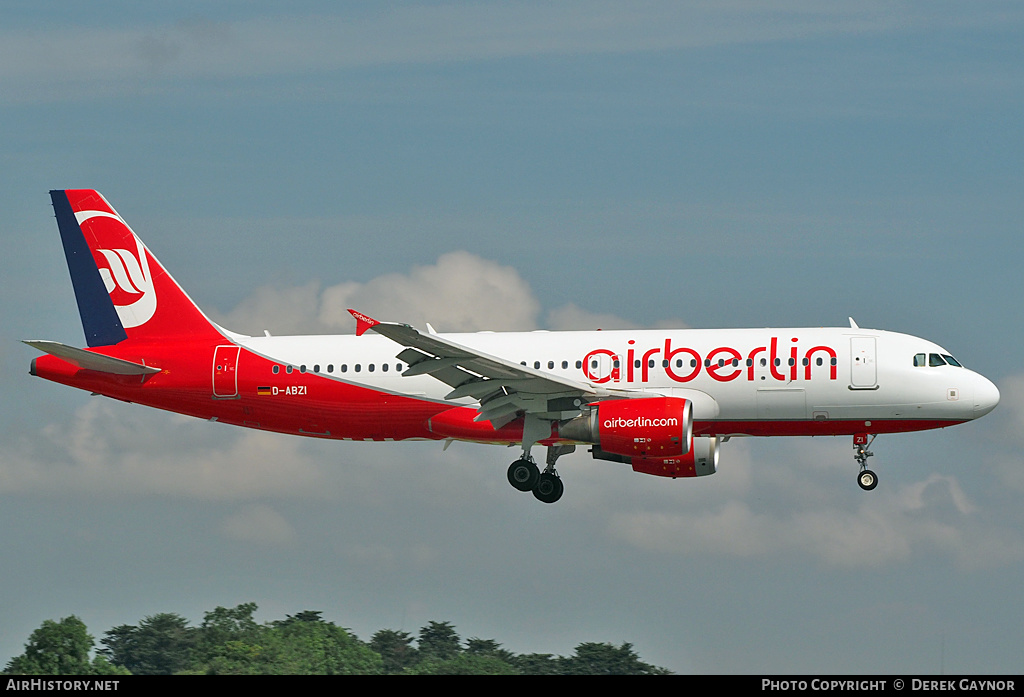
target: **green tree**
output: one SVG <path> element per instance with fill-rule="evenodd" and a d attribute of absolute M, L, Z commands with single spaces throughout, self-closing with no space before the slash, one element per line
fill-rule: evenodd
<path fill-rule="evenodd" d="M 560 660 L 562 674 L 579 675 L 659 675 L 670 674 L 668 670 L 642 662 L 629 643 L 623 643 L 619 648 L 609 643 L 588 642 L 577 645 L 574 656 Z"/>
<path fill-rule="evenodd" d="M 482 656 L 495 657 L 510 664 L 514 660 L 515 656 L 513 653 L 502 648 L 500 643 L 492 639 L 482 639 L 473 637 L 467 640 L 465 650 L 465 654 L 473 656 Z"/>
<path fill-rule="evenodd" d="M 369 643 L 369 647 L 380 655 L 382 659 L 384 672 L 390 674 L 400 673 L 404 670 L 413 666 L 418 660 L 418 652 L 412 645 L 413 638 L 408 632 L 383 629 L 375 633 Z"/>
<path fill-rule="evenodd" d="M 565 659 L 556 657 L 551 654 L 544 654 L 532 653 L 530 654 L 522 654 L 515 656 L 513 663 L 522 675 L 560 675 L 562 670 L 561 661 Z"/>
<path fill-rule="evenodd" d="M 520 673 L 517 669 L 505 661 L 495 656 L 481 655 L 471 655 L 467 653 L 461 653 L 450 659 L 446 660 L 426 660 L 405 672 L 415 675 L 515 675 Z"/>
<path fill-rule="evenodd" d="M 258 607 L 256 603 L 242 603 L 234 608 L 217 607 L 212 611 L 205 613 L 203 622 L 198 629 L 190 671 L 209 674 L 265 674 L 269 672 L 267 666 L 274 661 L 275 654 L 268 645 L 269 628 L 256 622 L 253 616 Z"/>
<path fill-rule="evenodd" d="M 30 635 L 23 654 L 13 658 L 7 664 L 5 672 L 9 674 L 42 675 L 102 675 L 117 674 L 125 672 L 114 667 L 101 655 L 90 660 L 89 655 L 94 645 L 94 639 L 88 632 L 85 624 L 77 617 L 73 615 L 56 622 L 48 619 Z"/>
<path fill-rule="evenodd" d="M 188 626 L 188 621 L 182 616 L 172 613 L 162 613 L 145 618 L 138 626 L 122 625 L 109 630 L 101 641 L 105 648 L 100 650 L 113 664 L 125 667 L 134 674 L 170 674 L 189 669 L 192 661 L 192 654 L 196 639 L 196 629 Z"/>
<path fill-rule="evenodd" d="M 379 674 L 383 672 L 381 656 L 343 628 L 320 619 L 320 612 L 307 611 L 294 616 L 288 616 L 286 620 L 273 623 L 271 635 L 277 655 L 272 671 L 281 674 L 324 674 L 328 675 L 353 674 Z"/>
<path fill-rule="evenodd" d="M 462 652 L 461 641 L 452 624 L 448 622 L 439 622 L 431 621 L 428 625 L 421 628 L 419 633 L 418 650 L 423 661 L 431 660 L 438 661 L 450 660 Z"/>

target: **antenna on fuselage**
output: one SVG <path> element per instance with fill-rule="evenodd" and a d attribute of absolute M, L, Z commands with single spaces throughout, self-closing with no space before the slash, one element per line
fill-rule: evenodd
<path fill-rule="evenodd" d="M 860 328 L 852 317 L 848 317 L 851 329 L 860 329 Z"/>

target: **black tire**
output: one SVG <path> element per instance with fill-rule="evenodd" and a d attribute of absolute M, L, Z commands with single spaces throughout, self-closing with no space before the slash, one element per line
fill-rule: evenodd
<path fill-rule="evenodd" d="M 550 473 L 545 473 L 540 475 L 539 479 L 533 491 L 535 497 L 540 501 L 546 503 L 554 503 L 560 499 L 564 491 L 564 486 L 558 476 Z"/>
<path fill-rule="evenodd" d="M 872 490 L 878 485 L 878 477 L 873 471 L 865 469 L 858 476 L 858 484 L 863 490 L 868 491 Z"/>
<path fill-rule="evenodd" d="M 528 460 L 521 459 L 512 463 L 508 470 L 508 480 L 511 485 L 518 490 L 524 492 L 534 490 L 540 477 L 540 472 L 536 464 Z"/>

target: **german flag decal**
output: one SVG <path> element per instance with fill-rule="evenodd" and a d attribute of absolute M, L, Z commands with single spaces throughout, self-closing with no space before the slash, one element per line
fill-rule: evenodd
<path fill-rule="evenodd" d="M 269 386 L 257 386 L 257 392 L 258 396 L 272 396 L 272 388 Z"/>

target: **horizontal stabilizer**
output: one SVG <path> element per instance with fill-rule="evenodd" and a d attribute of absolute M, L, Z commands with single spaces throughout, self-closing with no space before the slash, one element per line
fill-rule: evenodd
<path fill-rule="evenodd" d="M 62 344 L 58 342 L 42 340 L 25 340 L 24 343 L 43 352 L 64 360 L 83 369 L 94 370 L 119 375 L 143 375 L 159 373 L 161 369 L 107 356 Z"/>

